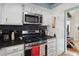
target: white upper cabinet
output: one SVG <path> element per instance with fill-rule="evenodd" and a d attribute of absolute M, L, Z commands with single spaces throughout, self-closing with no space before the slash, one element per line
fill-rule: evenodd
<path fill-rule="evenodd" d="M 49 14 L 48 13 L 44 13 L 43 16 L 43 21 L 42 25 L 51 25 L 51 18 Z"/>
<path fill-rule="evenodd" d="M 2 4 L 0 4 L 0 25 L 2 22 Z"/>
<path fill-rule="evenodd" d="M 2 24 L 9 25 L 22 25 L 22 14 L 23 10 L 22 12 L 22 6 L 19 4 L 4 4 L 2 8 Z"/>

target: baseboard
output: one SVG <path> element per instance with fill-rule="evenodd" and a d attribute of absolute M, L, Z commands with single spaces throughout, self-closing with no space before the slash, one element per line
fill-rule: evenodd
<path fill-rule="evenodd" d="M 60 54 L 56 56 L 63 56 L 61 55 L 65 53 L 65 51 Z"/>

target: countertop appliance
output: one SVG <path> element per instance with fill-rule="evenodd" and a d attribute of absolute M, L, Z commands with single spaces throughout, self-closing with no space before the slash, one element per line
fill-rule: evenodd
<path fill-rule="evenodd" d="M 23 23 L 26 24 L 42 24 L 42 15 L 33 13 L 28 12 L 24 12 L 24 19 Z"/>
<path fill-rule="evenodd" d="M 2 42 L 9 42 L 16 41 L 18 39 L 22 39 L 22 31 L 14 30 L 2 30 L 2 34 L 1 32 L 0 36 L 1 34 L 0 38 Z"/>
<path fill-rule="evenodd" d="M 7 42 L 11 41 L 11 31 L 9 30 L 2 30 L 2 38 L 1 38 L 3 42 Z"/>

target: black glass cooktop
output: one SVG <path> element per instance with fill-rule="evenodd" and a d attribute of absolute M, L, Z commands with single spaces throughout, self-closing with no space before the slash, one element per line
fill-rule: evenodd
<path fill-rule="evenodd" d="M 43 38 L 39 37 L 24 37 L 25 44 L 26 43 L 37 42 L 43 40 Z"/>

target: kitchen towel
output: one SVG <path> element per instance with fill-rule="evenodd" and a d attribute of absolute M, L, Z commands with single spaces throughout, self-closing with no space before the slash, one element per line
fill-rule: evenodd
<path fill-rule="evenodd" d="M 32 49 L 31 56 L 39 56 L 39 46 L 32 46 Z"/>

